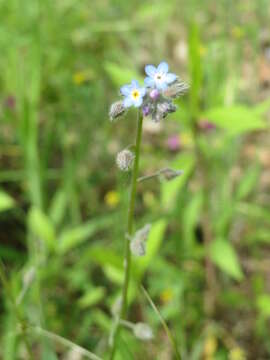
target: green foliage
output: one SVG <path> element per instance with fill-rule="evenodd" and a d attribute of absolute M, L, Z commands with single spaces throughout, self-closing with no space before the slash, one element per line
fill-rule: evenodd
<path fill-rule="evenodd" d="M 0 191 L 0 212 L 6 211 L 13 208 L 15 205 L 15 203 L 12 197 L 5 192 L 4 191 Z"/>
<path fill-rule="evenodd" d="M 174 356 L 159 319 L 164 319 L 171 335 L 175 336 L 182 359 L 227 359 L 234 347 L 243 347 L 249 359 L 268 359 L 270 355 L 269 326 L 270 303 L 268 286 L 270 229 L 269 182 L 269 121 L 268 60 L 269 36 L 265 30 L 269 23 L 266 0 L 232 2 L 211 0 L 186 2 L 175 0 L 138 1 L 20 0 L 0 1 L 0 118 L 0 254 L 15 300 L 23 296 L 18 308 L 24 320 L 65 338 L 97 354 L 103 359 L 109 355 L 108 339 L 113 323 L 112 309 L 121 292 L 124 270 L 123 257 L 126 226 L 126 206 L 130 181 L 129 174 L 119 175 L 113 158 L 120 149 L 133 146 L 135 123 L 132 116 L 112 125 L 107 118 L 110 101 L 116 99 L 120 86 L 136 78 L 142 83 L 144 64 L 168 61 L 171 70 L 190 84 L 190 92 L 180 100 L 178 111 L 153 129 L 149 120 L 145 120 L 140 165 L 140 176 L 153 173 L 164 167 L 183 170 L 183 175 L 170 181 L 160 181 L 156 178 L 139 183 L 135 211 L 136 229 L 147 223 L 152 223 L 145 258 L 132 258 L 131 281 L 128 300 L 130 307 L 129 320 L 146 322 L 153 326 L 155 337 L 151 343 L 143 343 L 134 338 L 129 328 L 122 332 L 116 359 L 155 359 Z M 11 360 L 26 358 L 24 338 L 7 294 L 1 291 L 0 312 L 0 359 Z M 30 330 L 28 336 L 35 359 L 72 358 L 69 346 L 54 337 L 53 341 Z M 220 292 L 216 295 L 207 280 L 205 261 L 206 256 L 214 265 L 214 276 Z M 180 150 L 170 150 L 166 143 L 172 135 L 180 138 Z M 158 316 L 140 290 L 141 282 L 158 310 Z M 211 315 L 206 311 L 208 294 L 215 296 Z M 216 342 L 208 345 L 209 332 Z M 209 130 L 209 122 L 216 128 Z"/>
<path fill-rule="evenodd" d="M 43 242 L 45 242 L 48 249 L 53 250 L 56 246 L 56 236 L 55 232 L 54 227 L 50 220 L 39 208 L 35 207 L 29 210 L 28 219 L 29 228 L 32 234 Z"/>
<path fill-rule="evenodd" d="M 57 252 L 60 254 L 64 254 L 74 248 L 86 241 L 97 232 L 103 229 L 112 225 L 113 221 L 112 217 L 105 217 L 103 218 L 99 218 L 91 221 L 82 225 L 80 225 L 70 229 L 64 230 L 59 236 L 57 247 Z"/>
<path fill-rule="evenodd" d="M 262 130 L 267 126 L 264 120 L 257 114 L 256 110 L 249 109 L 248 107 L 239 105 L 234 106 L 219 108 L 209 109 L 208 111 L 204 112 L 203 116 L 216 125 L 221 128 L 227 131 L 229 135 L 236 135 L 244 133 L 255 130 Z"/>
<path fill-rule="evenodd" d="M 211 245 L 210 252 L 210 256 L 213 261 L 220 269 L 233 278 L 237 280 L 243 280 L 243 274 L 239 262 L 238 257 L 232 245 L 227 241 L 223 239 L 216 239 Z"/>

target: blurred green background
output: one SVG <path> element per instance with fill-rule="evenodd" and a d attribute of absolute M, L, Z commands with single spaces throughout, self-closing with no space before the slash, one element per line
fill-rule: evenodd
<path fill-rule="evenodd" d="M 4 360 L 28 359 L 13 305 L 9 302 L 11 293 L 22 316 L 33 328 L 26 329 L 34 359 L 53 360 L 58 359 L 75 360 L 84 359 L 71 347 L 36 331 L 37 326 L 70 340 L 105 359 L 108 354 L 108 340 L 112 323 L 112 309 L 119 296 L 123 279 L 123 246 L 130 175 L 120 174 L 115 165 L 115 157 L 118 151 L 134 143 L 136 114 L 132 112 L 115 123 L 109 122 L 108 111 L 111 103 L 118 99 L 119 87 L 135 78 L 143 80 L 145 64 L 157 64 L 164 59 L 173 71 L 190 84 L 190 92 L 178 102 L 179 110 L 159 125 L 145 120 L 140 175 L 150 174 L 165 166 L 184 170 L 184 175 L 169 182 L 150 180 L 139 185 L 136 207 L 136 228 L 152 222 L 147 255 L 133 262 L 130 298 L 130 322 L 147 322 L 154 330 L 154 339 L 146 343 L 136 339 L 128 329 L 122 331 L 116 359 L 174 359 L 173 352 L 159 319 L 138 286 L 142 282 L 175 336 L 183 359 L 225 360 L 270 359 L 269 319 L 270 315 L 270 154 L 269 150 L 270 70 L 270 8 L 268 0 L 166 0 L 84 0 L 0 0 L 0 255 L 4 268 L 9 290 L 1 288 L 0 313 L 0 358 Z"/>

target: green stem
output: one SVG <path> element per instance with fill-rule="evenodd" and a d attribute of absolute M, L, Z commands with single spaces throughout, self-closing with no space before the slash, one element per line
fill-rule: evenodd
<path fill-rule="evenodd" d="M 138 109 L 137 131 L 136 136 L 135 153 L 135 157 L 133 167 L 130 193 L 128 213 L 127 228 L 127 235 L 129 235 L 125 237 L 125 247 L 124 266 L 125 272 L 124 277 L 124 281 L 122 293 L 122 298 L 120 316 L 117 320 L 115 325 L 113 337 L 112 342 L 112 349 L 110 359 L 113 360 L 115 354 L 117 337 L 118 337 L 120 329 L 120 318 L 125 319 L 127 314 L 128 292 L 130 277 L 131 262 L 130 241 L 129 239 L 132 234 L 133 230 L 133 222 L 134 218 L 135 202 L 137 186 L 137 182 L 139 166 L 140 151 L 142 132 L 143 117 Z"/>
<path fill-rule="evenodd" d="M 0 280 L 2 283 L 4 289 L 9 300 L 17 320 L 21 327 L 23 338 L 28 355 L 30 360 L 34 360 L 34 358 L 32 354 L 31 345 L 28 339 L 26 332 L 27 325 L 17 305 L 16 306 L 16 301 L 14 297 L 7 278 L 5 273 L 5 269 L 1 259 L 0 260 Z"/>

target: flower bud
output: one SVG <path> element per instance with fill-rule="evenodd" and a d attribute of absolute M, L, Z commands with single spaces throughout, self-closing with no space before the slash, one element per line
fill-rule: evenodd
<path fill-rule="evenodd" d="M 170 113 L 175 112 L 177 108 L 170 100 L 168 102 L 167 100 L 162 102 L 157 103 L 156 109 L 155 110 L 152 115 L 152 119 L 156 122 L 160 122 L 163 119 Z"/>
<path fill-rule="evenodd" d="M 112 121 L 117 118 L 121 116 L 125 113 L 125 109 L 123 105 L 123 102 L 121 100 L 112 104 L 110 108 L 109 115 L 111 121 Z"/>
<path fill-rule="evenodd" d="M 121 171 L 125 171 L 125 172 L 129 171 L 132 167 L 134 159 L 134 154 L 129 150 L 125 149 L 123 150 L 117 154 L 116 161 L 118 167 Z"/>
<path fill-rule="evenodd" d="M 173 179 L 183 174 L 183 171 L 181 170 L 174 170 L 170 168 L 164 168 L 159 171 L 159 173 L 164 179 L 168 181 Z"/>
<path fill-rule="evenodd" d="M 150 91 L 149 95 L 152 100 L 157 100 L 160 95 L 160 92 L 156 89 L 154 89 Z"/>
<path fill-rule="evenodd" d="M 164 96 L 167 97 L 174 99 L 180 97 L 180 96 L 185 94 L 189 88 L 189 85 L 181 81 L 177 80 L 164 90 L 163 93 Z"/>
<path fill-rule="evenodd" d="M 149 115 L 151 111 L 151 109 L 149 105 L 145 105 L 142 109 L 143 116 L 145 117 Z"/>
<path fill-rule="evenodd" d="M 130 249 L 133 255 L 138 256 L 144 256 L 146 252 L 146 243 L 151 227 L 151 225 L 150 224 L 146 224 L 145 226 L 136 232 L 135 233 L 131 240 L 130 245 Z"/>
<path fill-rule="evenodd" d="M 146 246 L 145 242 L 138 238 L 134 238 L 131 242 L 130 244 L 130 248 L 131 252 L 134 256 L 140 257 L 145 255 L 146 251 Z"/>
<path fill-rule="evenodd" d="M 133 332 L 136 337 L 141 340 L 148 341 L 154 338 L 153 332 L 150 326 L 147 324 L 139 322 L 140 323 L 136 323 L 133 328 Z"/>

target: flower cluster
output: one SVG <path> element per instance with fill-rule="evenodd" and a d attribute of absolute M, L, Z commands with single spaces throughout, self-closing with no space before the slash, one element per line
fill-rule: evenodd
<path fill-rule="evenodd" d="M 175 74 L 169 72 L 169 65 L 165 62 L 161 62 L 157 67 L 150 65 L 146 65 L 145 70 L 146 76 L 144 80 L 144 86 L 139 85 L 138 81 L 134 80 L 129 84 L 122 86 L 120 90 L 123 99 L 118 101 L 111 106 L 109 115 L 111 120 L 113 120 L 124 114 L 128 108 L 133 107 L 141 109 L 144 117 L 151 117 L 155 122 L 159 122 L 163 119 L 170 113 L 175 112 L 177 108 L 173 101 L 173 100 L 184 94 L 188 90 L 188 85 L 180 80 Z"/>

